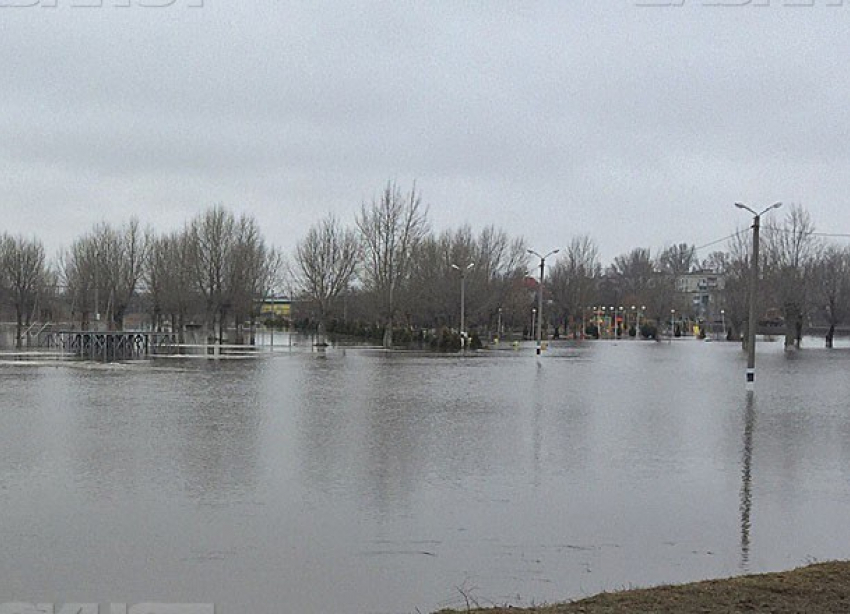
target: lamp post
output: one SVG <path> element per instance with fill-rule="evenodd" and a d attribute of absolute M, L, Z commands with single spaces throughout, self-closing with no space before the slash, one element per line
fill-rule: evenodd
<path fill-rule="evenodd" d="M 99 331 L 100 327 L 99 323 L 100 319 L 99 305 L 100 265 L 100 251 L 96 249 L 95 251 L 94 272 L 94 307 L 93 311 L 94 323 L 89 323 L 90 330 Z"/>
<path fill-rule="evenodd" d="M 532 308 L 532 313 L 531 332 L 532 336 L 534 335 L 536 318 L 537 310 L 536 308 Z"/>
<path fill-rule="evenodd" d="M 671 322 L 670 335 L 669 342 L 672 343 L 675 331 L 675 309 L 671 309 Z"/>
<path fill-rule="evenodd" d="M 611 305 L 610 310 L 611 314 L 610 318 L 611 326 L 610 328 L 611 332 L 611 339 L 616 341 L 616 314 L 615 307 Z"/>
<path fill-rule="evenodd" d="M 720 312 L 721 316 L 722 330 L 722 339 L 725 340 L 726 338 L 725 314 L 725 310 L 721 309 Z"/>
<path fill-rule="evenodd" d="M 623 328 L 625 327 L 625 312 L 623 306 L 618 306 L 618 314 L 619 314 L 618 318 L 623 322 L 621 326 L 615 317 L 615 329 L 617 332 L 617 337 L 620 338 L 622 337 Z"/>
<path fill-rule="evenodd" d="M 497 339 L 501 340 L 502 334 L 502 309 L 500 306 L 498 309 L 497 336 Z"/>
<path fill-rule="evenodd" d="M 536 353 L 540 356 L 542 347 L 542 332 L 543 310 L 543 287 L 545 260 L 550 256 L 558 253 L 561 250 L 557 249 L 553 250 L 542 256 L 532 249 L 528 249 L 527 252 L 540 258 L 540 272 L 538 288 L 538 305 L 537 332 L 536 330 L 537 342 Z"/>
<path fill-rule="evenodd" d="M 603 329 L 607 329 L 606 322 L 606 312 L 607 308 L 604 306 L 600 306 L 601 314 L 599 321 L 599 327 L 600 339 L 607 338 L 607 330 L 605 330 L 605 334 L 603 337 Z"/>
<path fill-rule="evenodd" d="M 741 203 L 735 203 L 735 207 L 745 210 L 753 214 L 753 240 L 749 297 L 749 311 L 747 331 L 747 342 L 748 356 L 746 376 L 746 389 L 754 392 L 755 380 L 755 351 L 757 320 L 757 309 L 756 305 L 758 285 L 759 251 L 759 240 L 760 220 L 761 216 L 771 210 L 782 206 L 782 202 L 777 202 L 758 213 L 748 206 Z"/>
<path fill-rule="evenodd" d="M 460 319 L 460 333 L 461 341 L 460 341 L 462 349 L 465 345 L 465 282 L 466 272 L 474 267 L 474 263 L 469 263 L 464 269 L 455 264 L 451 264 L 452 268 L 460 272 L 461 282 L 461 296 Z"/>

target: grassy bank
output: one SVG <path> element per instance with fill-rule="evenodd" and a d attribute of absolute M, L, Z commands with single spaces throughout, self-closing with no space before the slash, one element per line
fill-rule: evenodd
<path fill-rule="evenodd" d="M 602 594 L 575 602 L 535 608 L 497 608 L 482 610 L 442 610 L 443 614 L 470 612 L 493 614 L 607 614 L 618 613 L 641 614 L 717 614 L 724 613 L 825 614 L 850 612 L 850 562 L 832 562 L 816 564 L 786 572 L 747 576 L 679 585 Z"/>

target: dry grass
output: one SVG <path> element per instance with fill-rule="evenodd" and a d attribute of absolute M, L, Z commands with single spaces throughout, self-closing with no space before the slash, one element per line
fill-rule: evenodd
<path fill-rule="evenodd" d="M 535 608 L 498 608 L 483 610 L 460 610 L 455 613 L 472 612 L 491 614 L 601 614 L 627 613 L 632 614 L 725 614 L 730 613 L 815 614 L 850 613 L 850 562 L 833 562 L 816 564 L 788 572 L 746 576 L 729 579 L 602 594 L 575 602 Z"/>

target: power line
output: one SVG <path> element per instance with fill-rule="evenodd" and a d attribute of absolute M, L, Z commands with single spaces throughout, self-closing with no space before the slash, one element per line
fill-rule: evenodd
<path fill-rule="evenodd" d="M 709 247 L 713 246 L 726 241 L 733 238 L 745 233 L 749 232 L 749 229 L 743 229 L 745 230 L 740 230 L 728 236 L 722 238 L 694 248 L 694 251 L 697 252 Z"/>
<path fill-rule="evenodd" d="M 783 228 L 775 226 L 768 225 L 763 227 L 763 229 L 769 232 L 777 232 L 787 234 L 800 234 L 808 236 L 813 236 L 831 238 L 850 238 L 850 233 L 838 233 L 814 232 L 809 232 L 801 233 L 800 231 L 796 231 L 792 229 Z"/>
<path fill-rule="evenodd" d="M 694 252 L 698 252 L 709 247 L 719 244 L 746 233 L 749 233 L 750 228 L 746 228 L 738 231 L 727 236 L 699 246 L 694 248 Z M 815 232 L 807 233 L 807 235 L 828 238 L 850 238 L 850 233 L 837 233 Z M 793 233 L 795 231 L 773 226 L 765 226 L 764 229 L 768 231 L 781 232 L 789 234 Z"/>

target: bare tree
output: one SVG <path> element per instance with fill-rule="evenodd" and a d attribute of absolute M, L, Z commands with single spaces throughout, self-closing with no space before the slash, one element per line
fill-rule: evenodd
<path fill-rule="evenodd" d="M 508 298 L 512 290 L 525 276 L 527 257 L 527 246 L 523 237 L 511 239 L 505 231 L 491 226 L 484 228 L 478 236 L 476 248 L 476 272 L 472 279 L 474 289 L 479 280 L 483 287 L 474 297 L 481 318 L 486 318 L 490 329 L 498 318 L 502 309 L 502 319 L 511 317 Z"/>
<path fill-rule="evenodd" d="M 824 250 L 816 268 L 815 282 L 816 286 L 815 296 L 819 304 L 817 309 L 825 318 L 829 326 L 826 336 L 826 346 L 832 349 L 836 326 L 846 321 L 850 308 L 850 248 L 831 245 Z"/>
<path fill-rule="evenodd" d="M 236 331 L 236 342 L 242 342 L 243 326 L 246 321 L 253 325 L 257 312 L 258 303 L 267 293 L 277 272 L 280 256 L 266 245 L 258 224 L 253 217 L 243 215 L 238 219 L 228 210 L 221 206 L 215 206 L 199 215 L 190 223 L 188 231 L 191 250 L 190 258 L 195 286 L 203 301 L 206 329 L 221 343 L 224 339 L 228 318 L 232 317 Z"/>
<path fill-rule="evenodd" d="M 364 203 L 356 220 L 364 248 L 364 263 L 363 280 L 366 287 L 376 298 L 384 326 L 383 347 L 391 347 L 393 323 L 400 294 L 409 278 L 414 251 L 428 232 L 427 209 L 423 205 L 414 185 L 408 194 L 403 194 L 395 183 L 389 181 L 380 198 L 368 205 Z"/>
<path fill-rule="evenodd" d="M 115 228 L 105 223 L 97 225 L 91 232 L 75 241 L 63 259 L 63 275 L 76 307 L 82 315 L 82 325 L 87 328 L 90 314 L 95 313 L 98 318 L 102 307 L 106 307 L 107 322 L 110 327 L 123 328 L 124 315 L 135 293 L 142 274 L 147 246 L 144 235 L 140 230 L 138 220 L 133 219 L 121 228 Z"/>
<path fill-rule="evenodd" d="M 571 321 L 573 334 L 579 334 L 584 311 L 593 299 L 602 269 L 597 245 L 588 235 L 573 237 L 562 257 L 558 259 L 551 272 L 550 284 L 555 302 L 560 309 L 561 315 L 567 322 Z"/>
<path fill-rule="evenodd" d="M 234 215 L 221 206 L 216 206 L 199 215 L 191 222 L 189 228 L 192 251 L 191 261 L 196 289 L 203 298 L 205 329 L 221 342 L 224 336 L 224 319 L 229 306 L 227 301 L 228 265 L 232 254 L 235 223 Z"/>
<path fill-rule="evenodd" d="M 525 269 L 525 246 L 521 240 L 513 240 L 503 231 L 488 225 L 476 236 L 468 224 L 453 231 L 447 230 L 436 236 L 428 235 L 419 244 L 413 257 L 411 277 L 417 281 L 411 287 L 405 307 L 419 323 L 433 327 L 447 326 L 459 326 L 461 284 L 465 289 L 466 330 L 493 329 L 499 318 L 500 309 L 505 309 L 504 318 L 509 318 L 507 298 L 511 290 L 512 280 L 521 278 Z"/>
<path fill-rule="evenodd" d="M 655 287 L 659 285 L 657 281 L 659 276 L 654 258 L 652 258 L 650 248 L 635 248 L 626 254 L 616 257 L 606 273 L 606 283 L 602 286 L 603 294 L 600 298 L 606 302 L 617 302 L 650 303 L 650 295 Z"/>
<path fill-rule="evenodd" d="M 808 302 L 811 297 L 810 289 L 813 270 L 823 246 L 821 241 L 814 235 L 815 227 L 807 211 L 798 205 L 791 207 L 780 224 L 767 226 L 764 233 L 765 241 L 764 276 L 767 282 L 765 290 L 770 293 L 774 303 L 780 306 L 785 320 L 786 333 L 785 342 L 786 348 L 794 344 L 799 347 L 802 336 L 804 318 L 809 308 Z"/>
<path fill-rule="evenodd" d="M 267 246 L 257 221 L 252 217 L 244 215 L 237 221 L 231 258 L 228 264 L 228 302 L 233 314 L 237 343 L 244 343 L 244 324 L 249 324 L 251 332 L 250 344 L 254 343 L 253 334 L 254 326 L 262 300 L 267 294 L 274 278 L 277 259 L 277 253 Z"/>
<path fill-rule="evenodd" d="M 349 286 L 353 278 L 358 263 L 359 251 L 358 238 L 354 230 L 343 227 L 333 215 L 329 215 L 309 229 L 307 235 L 297 244 L 295 258 L 297 277 L 307 297 L 316 305 L 318 316 L 318 330 L 320 338 L 324 335 L 327 317 L 333 303 Z"/>
<path fill-rule="evenodd" d="M 671 273 L 675 277 L 687 274 L 692 270 L 697 263 L 696 250 L 695 246 L 684 243 L 680 243 L 666 248 L 661 253 L 658 259 L 661 270 Z"/>
<path fill-rule="evenodd" d="M 16 347 L 20 349 L 23 344 L 23 328 L 25 324 L 29 326 L 32 314 L 36 308 L 39 295 L 45 286 L 47 272 L 43 244 L 37 239 L 27 239 L 21 236 L 14 237 L 4 234 L 0 240 L 0 278 L 7 290 L 16 314 Z"/>
<path fill-rule="evenodd" d="M 723 302 L 725 311 L 725 320 L 727 327 L 727 339 L 732 339 L 739 336 L 745 346 L 748 337 L 744 333 L 744 324 L 748 317 L 751 256 L 751 244 L 748 228 L 739 228 L 730 238 L 726 252 L 716 252 L 711 255 L 711 263 L 715 270 L 724 276 Z"/>
<path fill-rule="evenodd" d="M 193 277 L 193 248 L 191 235 L 188 229 L 180 232 L 173 232 L 163 236 L 150 238 L 148 254 L 144 280 L 152 301 L 152 321 L 157 330 L 161 329 L 163 316 L 169 318 L 171 331 L 177 334 L 178 343 L 184 343 L 186 319 L 192 308 L 199 300 Z"/>

